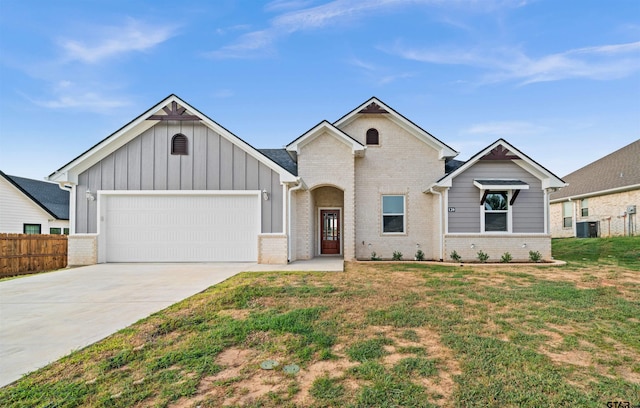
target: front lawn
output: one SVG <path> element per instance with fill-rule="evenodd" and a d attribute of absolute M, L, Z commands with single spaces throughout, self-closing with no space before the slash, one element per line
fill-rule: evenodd
<path fill-rule="evenodd" d="M 249 407 L 552 407 L 556 406 L 605 407 L 610 400 L 640 404 L 640 276 L 634 260 L 621 262 L 604 243 L 598 259 L 577 255 L 565 267 L 505 266 L 448 267 L 419 264 L 378 264 L 374 262 L 347 264 L 346 273 L 245 273 L 156 314 L 96 344 L 79 351 L 0 390 L 0 406 L 21 407 L 129 407 L 136 406 L 215 407 L 226 406 Z M 259 366 L 268 359 L 280 364 L 269 371 Z M 288 374 L 282 368 L 296 364 L 301 370 Z"/>

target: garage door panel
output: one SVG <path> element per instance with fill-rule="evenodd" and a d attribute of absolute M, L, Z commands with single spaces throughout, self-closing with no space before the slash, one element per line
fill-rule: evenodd
<path fill-rule="evenodd" d="M 260 227 L 260 202 L 256 194 L 248 195 L 116 195 L 106 196 L 106 206 L 104 226 L 106 237 L 106 258 L 108 262 L 184 262 L 257 261 L 257 238 Z"/>

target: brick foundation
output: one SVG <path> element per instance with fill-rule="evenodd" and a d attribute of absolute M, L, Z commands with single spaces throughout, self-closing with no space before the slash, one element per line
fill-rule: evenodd
<path fill-rule="evenodd" d="M 499 262 L 504 253 L 509 252 L 514 262 L 521 261 L 529 261 L 529 251 L 539 251 L 543 260 L 551 260 L 551 238 L 549 235 L 529 234 L 490 235 L 482 234 L 447 234 L 444 239 L 445 250 L 444 257 L 444 261 L 451 261 L 451 253 L 455 250 L 462 259 L 467 262 L 478 261 L 477 252 L 482 251 L 490 256 L 488 262 Z"/>

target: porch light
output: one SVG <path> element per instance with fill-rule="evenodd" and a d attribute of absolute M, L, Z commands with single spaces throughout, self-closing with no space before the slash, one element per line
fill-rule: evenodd
<path fill-rule="evenodd" d="M 262 197 L 264 201 L 268 201 L 269 199 L 269 194 L 266 190 L 262 190 Z"/>
<path fill-rule="evenodd" d="M 526 242 L 525 244 L 524 242 L 522 245 L 522 248 L 526 248 L 527 246 Z"/>
<path fill-rule="evenodd" d="M 95 196 L 88 188 L 85 196 L 87 201 L 95 201 Z"/>
<path fill-rule="evenodd" d="M 471 249 L 474 249 L 475 248 L 475 244 L 473 243 L 470 245 Z"/>

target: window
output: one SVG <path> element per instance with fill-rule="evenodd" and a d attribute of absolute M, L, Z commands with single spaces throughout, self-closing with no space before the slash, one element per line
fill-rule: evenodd
<path fill-rule="evenodd" d="M 188 155 L 188 140 L 186 136 L 182 134 L 177 134 L 173 136 L 171 143 L 171 154 L 176 155 Z"/>
<path fill-rule="evenodd" d="M 41 224 L 23 224 L 23 233 L 26 234 L 41 234 Z"/>
<path fill-rule="evenodd" d="M 386 195 L 382 197 L 382 233 L 405 233 L 405 197 L 402 195 Z"/>
<path fill-rule="evenodd" d="M 587 217 L 589 214 L 588 205 L 588 201 L 587 199 L 583 199 L 582 201 L 581 199 L 581 216 L 583 217 Z"/>
<path fill-rule="evenodd" d="M 69 228 L 64 228 L 63 230 L 63 234 L 65 235 L 69 235 Z"/>
<path fill-rule="evenodd" d="M 484 232 L 504 232 L 508 231 L 508 213 L 509 209 L 508 198 L 508 191 L 485 191 L 486 196 L 484 202 Z"/>
<path fill-rule="evenodd" d="M 49 233 L 52 234 L 60 235 L 62 231 L 61 228 L 50 228 L 50 229 Z"/>
<path fill-rule="evenodd" d="M 563 228 L 571 228 L 572 226 L 572 203 L 570 202 L 564 202 L 563 205 Z"/>
<path fill-rule="evenodd" d="M 369 145 L 378 145 L 379 143 L 379 132 L 374 128 L 372 128 L 366 131 L 366 144 Z"/>

